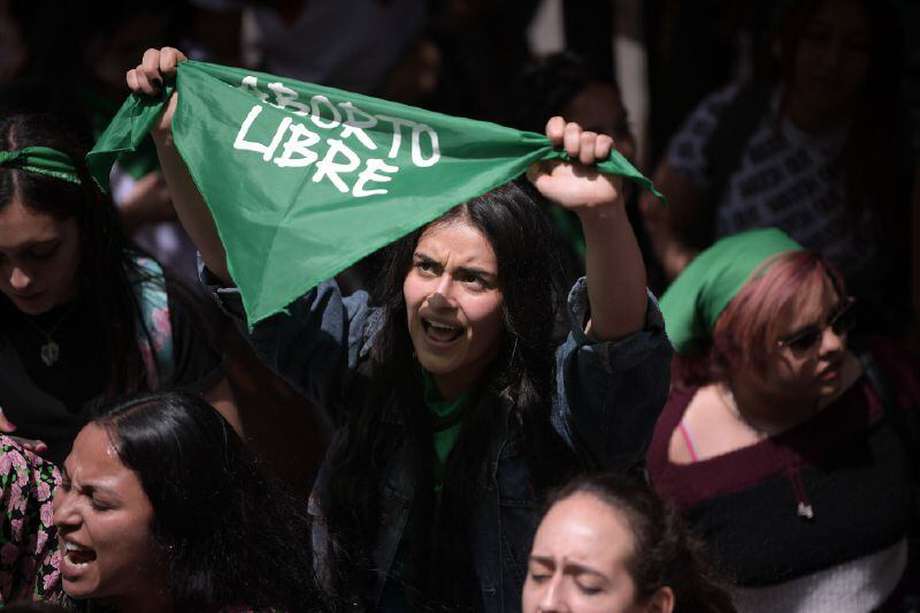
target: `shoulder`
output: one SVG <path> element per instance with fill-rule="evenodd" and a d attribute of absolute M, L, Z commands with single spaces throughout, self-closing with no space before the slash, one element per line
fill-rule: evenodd
<path fill-rule="evenodd" d="M 739 447 L 739 435 L 742 434 L 728 417 L 723 399 L 716 385 L 710 384 L 698 389 L 686 407 L 681 420 L 671 433 L 668 452 L 670 461 L 679 464 L 687 464 L 711 458 L 733 451 Z"/>
<path fill-rule="evenodd" d="M 55 483 L 59 480 L 59 473 L 57 467 L 52 463 L 29 451 L 14 439 L 4 434 L 0 434 L 0 485 L 4 486 L 14 481 L 22 485 L 27 481 Z"/>
<path fill-rule="evenodd" d="M 676 426 L 671 430 L 668 448 L 668 460 L 673 463 L 680 464 L 689 464 L 698 460 L 698 443 L 694 443 L 698 426 L 706 420 L 707 415 L 713 412 L 714 398 L 713 386 L 704 386 L 696 390 L 685 406 L 680 419 Z"/>

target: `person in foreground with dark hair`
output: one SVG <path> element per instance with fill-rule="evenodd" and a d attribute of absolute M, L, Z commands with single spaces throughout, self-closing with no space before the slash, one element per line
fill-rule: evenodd
<path fill-rule="evenodd" d="M 648 456 L 648 471 L 657 492 L 677 506 L 710 547 L 716 562 L 733 578 L 732 594 L 737 608 L 746 613 L 781 611 L 812 613 L 847 611 L 895 610 L 920 583 L 908 562 L 917 523 L 916 506 L 920 385 L 918 359 L 881 338 L 863 339 L 863 347 L 848 343 L 853 307 L 840 274 L 816 253 L 804 249 L 777 228 L 747 231 L 718 241 L 690 264 L 661 299 L 668 332 L 677 352 L 671 396 L 659 420 Z"/>
<path fill-rule="evenodd" d="M 648 486 L 631 478 L 609 474 L 577 477 L 555 493 L 537 531 L 529 558 L 529 568 L 522 596 L 523 613 L 565 612 L 570 613 L 734 613 L 729 594 L 720 587 L 702 553 L 702 544 L 688 534 L 677 512 L 661 502 Z"/>
<path fill-rule="evenodd" d="M 392 245 L 374 304 L 363 291 L 344 298 L 334 281 L 324 282 L 289 304 L 287 310 L 258 323 L 249 336 L 265 361 L 331 414 L 339 429 L 313 491 L 318 564 L 326 588 L 356 610 L 392 611 L 421 610 L 512 612 L 518 609 L 529 544 L 538 520 L 537 499 L 584 466 L 623 470 L 640 459 L 666 392 L 671 351 L 656 306 L 647 293 L 642 259 L 621 202 L 621 180 L 598 172 L 594 163 L 609 156 L 614 141 L 555 116 L 546 126 L 550 142 L 577 162 L 531 166 L 526 181 L 511 181 L 462 204 Z M 154 129 L 154 140 L 179 216 L 218 283 L 230 285 L 225 250 L 206 205 L 171 140 L 175 95 Z M 550 228 L 536 201 L 538 194 L 577 214 L 585 231 L 587 278 L 576 282 L 565 308 L 553 276 L 554 256 L 548 252 Z M 130 89 L 150 95 L 183 57 L 176 49 L 147 51 L 142 64 L 127 74 Z M 228 309 L 240 315 L 239 293 L 228 287 L 217 293 Z M 565 321 L 568 335 L 562 343 L 553 335 L 557 323 Z"/>
<path fill-rule="evenodd" d="M 90 177 L 83 159 L 87 149 L 85 136 L 55 115 L 3 113 L 0 119 L 0 431 L 14 434 L 58 465 L 66 456 L 77 433 L 98 407 L 127 395 L 164 388 L 177 388 L 202 394 L 229 418 L 236 420 L 236 407 L 217 352 L 209 344 L 199 309 L 189 290 L 173 279 L 154 259 L 142 253 L 124 237 L 114 205 Z"/>
<path fill-rule="evenodd" d="M 262 468 L 229 423 L 200 398 L 188 394 L 170 393 L 142 396 L 119 405 L 81 429 L 62 471 L 62 482 L 54 497 L 54 520 L 61 546 L 60 571 L 64 590 L 75 600 L 103 604 L 115 611 L 141 613 L 148 611 L 238 611 L 242 610 L 323 611 L 313 577 L 306 502 L 296 499 L 263 473 Z"/>

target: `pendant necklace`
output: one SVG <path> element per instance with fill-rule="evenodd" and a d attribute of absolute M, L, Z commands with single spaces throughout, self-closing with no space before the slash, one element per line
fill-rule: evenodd
<path fill-rule="evenodd" d="M 53 335 L 67 319 L 73 310 L 73 307 L 66 310 L 59 319 L 48 331 L 41 327 L 27 316 L 25 320 L 45 337 L 46 341 L 40 348 L 40 358 L 46 367 L 51 367 L 59 361 L 61 349 L 59 344 L 54 340 Z"/>

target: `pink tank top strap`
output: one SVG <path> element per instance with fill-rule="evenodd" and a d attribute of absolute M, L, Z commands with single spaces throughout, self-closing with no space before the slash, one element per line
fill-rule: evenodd
<path fill-rule="evenodd" d="M 689 452 L 690 457 L 693 462 L 698 462 L 698 455 L 684 420 L 681 420 L 677 427 L 683 438 Z"/>

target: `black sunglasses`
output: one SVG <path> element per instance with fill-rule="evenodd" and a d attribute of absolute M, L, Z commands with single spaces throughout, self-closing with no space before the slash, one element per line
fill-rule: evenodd
<path fill-rule="evenodd" d="M 811 349 L 822 340 L 825 331 L 828 327 L 838 336 L 844 336 L 855 324 L 853 307 L 855 300 L 851 297 L 847 297 L 841 307 L 822 325 L 810 325 L 793 335 L 777 340 L 778 347 L 787 347 L 795 352 L 805 352 Z"/>

